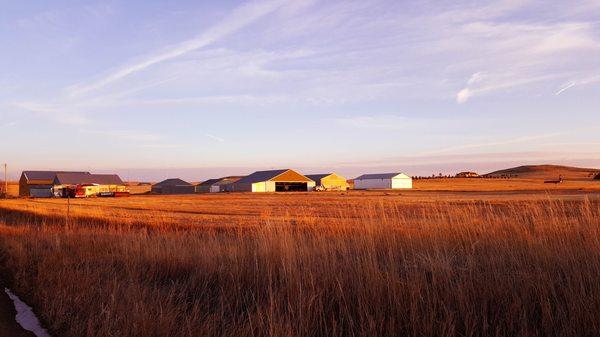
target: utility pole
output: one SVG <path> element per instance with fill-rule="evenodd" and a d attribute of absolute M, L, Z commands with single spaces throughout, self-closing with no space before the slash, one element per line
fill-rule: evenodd
<path fill-rule="evenodd" d="M 8 189 L 7 172 L 7 163 L 5 163 L 4 166 L 4 195 L 5 199 L 8 198 Z"/>

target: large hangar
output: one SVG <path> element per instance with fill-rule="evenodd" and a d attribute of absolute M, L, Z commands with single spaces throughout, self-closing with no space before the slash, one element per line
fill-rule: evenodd
<path fill-rule="evenodd" d="M 260 171 L 255 172 L 250 175 L 243 178 L 232 184 L 232 190 L 238 192 L 276 192 L 311 191 L 315 186 L 315 182 L 309 178 L 291 169 L 282 169 L 278 170 Z"/>

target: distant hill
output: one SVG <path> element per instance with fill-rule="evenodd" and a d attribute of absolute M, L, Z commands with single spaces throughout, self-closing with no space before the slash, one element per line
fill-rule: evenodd
<path fill-rule="evenodd" d="M 555 165 L 528 165 L 496 171 L 486 174 L 486 176 L 491 177 L 507 176 L 519 178 L 534 179 L 555 179 L 561 176 L 565 179 L 593 179 L 596 174 L 600 171 L 600 169 L 571 167 Z"/>

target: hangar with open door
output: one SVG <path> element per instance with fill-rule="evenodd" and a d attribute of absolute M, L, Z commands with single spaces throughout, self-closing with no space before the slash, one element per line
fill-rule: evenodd
<path fill-rule="evenodd" d="M 291 169 L 280 169 L 282 170 L 259 171 L 255 172 L 250 175 L 243 178 L 232 184 L 232 190 L 239 192 L 301 192 L 312 191 L 315 185 L 315 182 L 309 178 Z"/>

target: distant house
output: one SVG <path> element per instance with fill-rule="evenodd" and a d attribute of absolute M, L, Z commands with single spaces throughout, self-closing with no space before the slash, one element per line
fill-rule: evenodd
<path fill-rule="evenodd" d="M 191 194 L 195 193 L 195 186 L 190 183 L 185 181 L 178 178 L 170 178 L 158 183 L 153 185 L 151 189 L 152 193 L 167 194 Z"/>
<path fill-rule="evenodd" d="M 49 198 L 54 196 L 53 192 L 54 180 L 58 173 L 66 173 L 91 174 L 88 172 L 78 172 L 56 171 L 23 171 L 19 181 L 19 196 L 24 197 L 32 197 L 41 198 L 45 197 Z"/>
<path fill-rule="evenodd" d="M 368 174 L 362 175 L 354 179 L 354 188 L 357 189 L 412 189 L 412 178 L 404 173 L 384 173 L 382 174 Z"/>
<path fill-rule="evenodd" d="M 475 172 L 471 172 L 465 171 L 467 172 L 461 172 L 457 174 L 456 173 L 456 178 L 478 178 L 481 176 Z"/>
<path fill-rule="evenodd" d="M 291 169 L 279 169 L 281 170 L 258 171 L 237 181 L 231 185 L 231 190 L 239 192 L 281 192 L 304 191 L 311 191 L 315 186 L 315 182 L 309 178 Z"/>
<path fill-rule="evenodd" d="M 316 186 L 324 189 L 330 191 L 343 191 L 348 190 L 349 186 L 345 178 L 335 173 L 326 173 L 324 174 L 312 174 L 305 176 L 314 181 L 315 181 Z"/>

